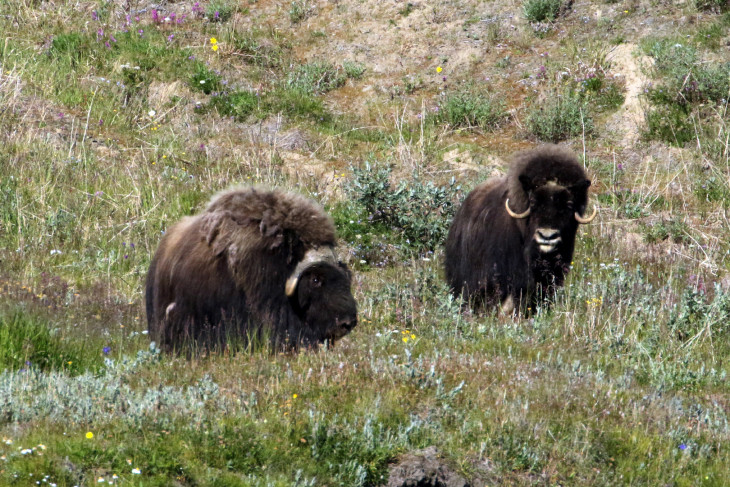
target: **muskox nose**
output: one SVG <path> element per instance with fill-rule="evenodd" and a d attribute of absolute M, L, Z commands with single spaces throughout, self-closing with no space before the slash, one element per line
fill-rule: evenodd
<path fill-rule="evenodd" d="M 538 229 L 537 234 L 540 240 L 547 241 L 552 241 L 559 238 L 560 234 L 558 230 L 550 229 Z"/>
<path fill-rule="evenodd" d="M 357 326 L 357 318 L 355 317 L 356 318 L 338 320 L 338 326 L 342 327 L 343 328 L 348 332 L 352 330 L 353 328 Z"/>
<path fill-rule="evenodd" d="M 535 233 L 535 240 L 539 247 L 540 252 L 547 253 L 554 251 L 561 239 L 559 230 L 548 228 L 538 228 Z"/>

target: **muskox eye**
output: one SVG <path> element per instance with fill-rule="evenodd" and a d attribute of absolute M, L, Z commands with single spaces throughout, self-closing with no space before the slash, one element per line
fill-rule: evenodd
<path fill-rule="evenodd" d="M 313 284 L 318 287 L 321 286 L 321 279 L 317 276 L 312 276 L 311 280 L 312 284 Z"/>
<path fill-rule="evenodd" d="M 574 207 L 574 205 L 572 201 L 569 201 L 566 203 L 566 207 L 567 209 L 572 211 Z"/>

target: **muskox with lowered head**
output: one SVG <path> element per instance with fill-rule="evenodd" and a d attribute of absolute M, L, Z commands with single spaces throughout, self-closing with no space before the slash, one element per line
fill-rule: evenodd
<path fill-rule="evenodd" d="M 191 345 L 203 349 L 224 347 L 231 340 L 249 344 L 251 338 L 270 340 L 276 349 L 293 349 L 312 346 L 327 341 L 331 344 L 352 330 L 357 325 L 357 307 L 351 292 L 351 272 L 337 257 L 334 249 L 336 236 L 333 221 L 319 205 L 299 195 L 257 188 L 227 190 L 215 196 L 201 214 L 184 218 L 166 232 L 151 263 L 146 284 L 146 303 L 149 333 L 162 350 L 172 351 Z"/>
<path fill-rule="evenodd" d="M 523 312 L 551 294 L 557 286 L 561 286 L 572 259 L 578 224 L 591 222 L 596 214 L 595 207 L 592 216 L 584 217 L 588 198 L 589 179 L 573 153 L 556 145 L 547 145 L 515 155 L 506 176 L 490 179 L 476 187 L 467 197 L 455 216 L 447 238 L 445 252 L 445 266 L 446 278 L 455 295 L 461 295 L 476 307 L 501 305 L 503 311 L 512 312 L 516 307 Z"/>

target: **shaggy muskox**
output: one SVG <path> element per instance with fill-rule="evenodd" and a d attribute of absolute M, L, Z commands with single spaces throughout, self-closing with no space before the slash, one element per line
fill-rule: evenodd
<path fill-rule="evenodd" d="M 595 207 L 592 216 L 583 217 L 587 203 L 590 180 L 572 152 L 554 144 L 515 154 L 506 176 L 489 179 L 470 192 L 455 216 L 447 238 L 445 250 L 445 272 L 447 281 L 455 295 L 461 295 L 475 307 L 501 305 L 504 312 L 512 312 L 517 305 L 523 313 L 563 284 L 565 275 L 571 263 L 578 224 L 591 222 L 597 213 Z"/>
<path fill-rule="evenodd" d="M 269 341 L 278 349 L 293 349 L 316 345 L 327 340 L 330 344 L 353 329 L 357 323 L 357 306 L 350 289 L 351 273 L 335 254 L 335 229 L 331 218 L 315 203 L 299 195 L 256 188 L 226 190 L 213 198 L 201 214 L 184 218 L 166 232 L 151 263 L 146 284 L 146 303 L 149 333 L 162 350 L 173 351 L 190 344 L 203 349 L 223 347 L 232 340 L 249 344 L 252 338 Z"/>

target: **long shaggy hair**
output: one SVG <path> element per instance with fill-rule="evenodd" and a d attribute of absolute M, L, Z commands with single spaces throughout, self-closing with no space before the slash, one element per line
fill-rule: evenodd
<path fill-rule="evenodd" d="M 562 285 L 573 255 L 578 223 L 589 223 L 595 215 L 588 218 L 582 216 L 586 208 L 590 181 L 573 153 L 556 145 L 545 145 L 532 150 L 518 153 L 514 155 L 506 176 L 490 179 L 476 187 L 467 197 L 458 211 L 450 228 L 445 247 L 445 274 L 454 294 L 470 300 L 475 307 L 501 305 L 506 312 L 518 305 L 523 311 L 537 303 L 540 297 L 551 294 L 555 287 Z"/>
<path fill-rule="evenodd" d="M 280 191 L 252 187 L 228 190 L 216 195 L 201 214 L 184 218 L 166 232 L 151 263 L 146 284 L 146 302 L 149 333 L 163 350 L 173 350 L 190 343 L 203 348 L 223 346 L 232 338 L 245 343 L 253 337 L 270 340 L 277 346 L 287 348 L 312 345 L 344 336 L 356 323 L 356 304 L 350 290 L 351 274 L 345 265 L 337 260 L 334 251 L 336 236 L 333 222 L 319 205 L 299 195 Z"/>

